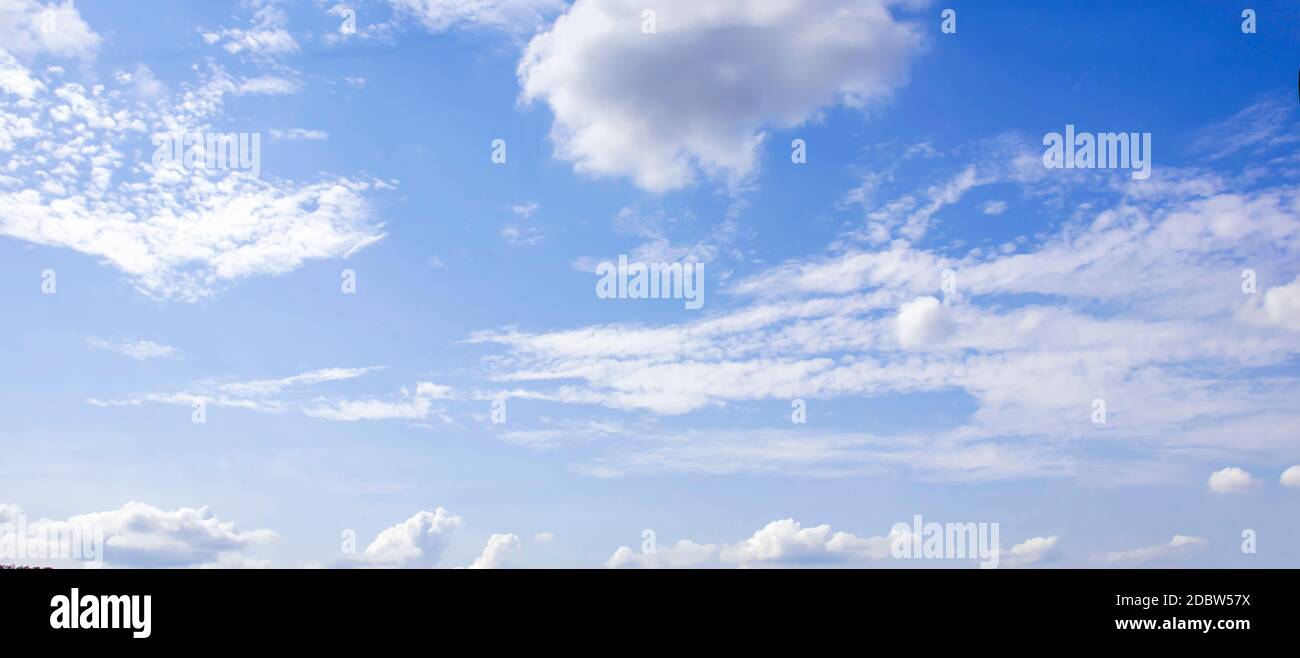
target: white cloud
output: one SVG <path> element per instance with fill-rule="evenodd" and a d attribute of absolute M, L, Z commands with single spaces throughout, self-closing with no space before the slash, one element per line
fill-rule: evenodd
<path fill-rule="evenodd" d="M 25 106 L 25 101 L 29 101 L 46 88 L 45 84 L 31 75 L 30 71 L 18 63 L 10 53 L 0 49 L 0 90 L 16 96 L 20 99 L 20 107 Z M 32 117 L 6 113 L 0 114 L 7 125 L 0 126 L 5 129 L 0 134 L 0 151 L 12 151 L 15 138 L 31 138 L 42 134 L 37 128 Z"/>
<path fill-rule="evenodd" d="M 743 541 L 727 545 L 699 544 L 690 540 L 680 540 L 676 544 L 659 548 L 653 552 L 638 552 L 626 546 L 618 548 L 604 565 L 609 568 L 687 568 L 713 565 L 719 562 L 746 568 L 769 566 L 851 566 L 863 563 L 892 559 L 894 545 L 910 536 L 905 526 L 894 527 L 887 536 L 859 537 L 849 533 L 833 531 L 829 525 L 805 527 L 792 518 L 772 521 Z M 1050 558 L 1056 545 L 1056 537 L 1030 539 L 1003 553 L 1013 566 L 1026 566 Z"/>
<path fill-rule="evenodd" d="M 961 200 L 966 193 L 978 186 L 993 181 L 981 178 L 977 167 L 972 165 L 967 167 L 942 184 L 930 186 L 924 194 L 929 201 L 917 207 L 917 202 L 910 194 L 894 204 L 887 205 L 884 209 L 868 214 L 868 224 L 872 233 L 872 242 L 885 243 L 887 231 L 896 229 L 901 236 L 909 240 L 918 241 L 926 234 L 936 215 L 939 211 Z"/>
<path fill-rule="evenodd" d="M 271 568 L 272 564 L 270 560 L 258 558 L 236 553 L 221 553 L 215 562 L 202 564 L 199 568 L 206 569 L 266 569 Z"/>
<path fill-rule="evenodd" d="M 512 223 L 505 226 L 501 229 L 500 234 L 511 246 L 533 246 L 540 243 L 543 239 L 543 235 L 536 227 L 522 223 Z M 539 203 L 533 202 L 512 205 L 511 210 L 512 214 L 524 221 L 531 219 L 539 207 Z"/>
<path fill-rule="evenodd" d="M 1162 544 L 1134 549 L 1107 553 L 1097 556 L 1095 560 L 1109 564 L 1143 564 L 1151 562 L 1165 561 L 1185 558 L 1209 545 L 1205 538 L 1175 534 L 1170 542 Z"/>
<path fill-rule="evenodd" d="M 966 441 L 949 437 L 887 436 L 820 431 L 813 434 L 795 429 L 781 430 L 694 431 L 674 432 L 651 426 L 630 429 L 617 435 L 620 440 L 602 456 L 574 467 L 580 474 L 609 479 L 632 473 L 645 474 L 697 473 L 714 475 L 749 474 L 814 477 L 842 477 L 852 475 L 876 475 L 891 471 L 905 471 L 927 480 L 982 481 L 1022 477 L 1044 477 L 1076 474 L 1079 465 L 1057 447 L 1037 445 L 1022 441 Z"/>
<path fill-rule="evenodd" d="M 150 103 L 154 102 L 165 97 L 168 92 L 167 86 L 155 77 L 151 69 L 142 65 L 137 65 L 132 72 L 121 70 L 114 72 L 114 80 L 131 89 L 135 98 L 143 102 Z"/>
<path fill-rule="evenodd" d="M 747 204 L 744 200 L 734 200 L 728 207 L 721 221 L 713 224 L 704 237 L 683 243 L 674 243 L 669 234 L 674 225 L 693 224 L 697 220 L 687 212 L 682 216 L 670 216 L 661 209 L 645 213 L 635 206 L 622 207 L 614 219 L 614 227 L 617 232 L 645 240 L 627 253 L 630 262 L 653 263 L 711 263 L 721 255 L 734 255 L 738 252 L 731 249 L 740 227 L 739 218 Z M 618 258 L 612 254 L 599 258 L 587 256 L 580 257 L 571 264 L 575 270 L 594 273 L 600 262 L 614 262 Z M 726 274 L 718 275 L 719 269 L 714 269 L 713 281 L 724 281 Z"/>
<path fill-rule="evenodd" d="M 770 523 L 743 542 L 722 548 L 721 557 L 723 561 L 749 566 L 767 563 L 797 563 L 810 564 L 856 560 L 888 559 L 895 535 L 861 538 L 845 532 L 833 532 L 828 524 L 804 528 L 794 519 L 782 519 Z"/>
<path fill-rule="evenodd" d="M 493 534 L 488 540 L 482 552 L 468 568 L 473 569 L 496 569 L 505 567 L 508 556 L 519 549 L 519 538 L 514 534 Z"/>
<path fill-rule="evenodd" d="M 238 552 L 280 538 L 270 530 L 237 531 L 234 523 L 218 519 L 208 507 L 191 508 L 183 507 L 168 512 L 140 502 L 129 502 L 118 509 L 72 516 L 65 521 L 44 519 L 27 522 L 29 534 L 42 538 L 46 537 L 93 536 L 102 530 L 104 541 L 104 561 L 108 566 L 149 568 L 170 567 L 199 567 L 239 558 Z"/>
<path fill-rule="evenodd" d="M 1193 146 L 1193 150 L 1204 153 L 1211 161 L 1243 152 L 1257 155 L 1272 148 L 1288 145 L 1300 140 L 1293 130 L 1296 113 L 1295 105 L 1288 94 L 1272 94 L 1257 101 L 1231 117 L 1203 128 Z"/>
<path fill-rule="evenodd" d="M 531 32 L 545 25 L 549 18 L 565 8 L 563 0 L 387 0 L 398 14 L 416 19 L 429 32 L 440 32 L 459 27 L 484 26 L 519 34 Z"/>
<path fill-rule="evenodd" d="M 102 401 L 91 397 L 87 403 L 101 407 L 138 406 L 147 403 L 154 403 L 190 406 L 200 402 L 209 406 L 235 408 L 270 413 L 296 409 L 311 417 L 340 421 L 372 420 L 398 418 L 423 419 L 431 412 L 431 401 L 451 397 L 451 388 L 427 382 L 418 382 L 414 394 L 403 387 L 397 400 L 362 399 L 332 401 L 319 395 L 308 401 L 281 399 L 282 394 L 299 392 L 301 388 L 354 379 L 381 368 L 365 367 L 361 368 L 324 368 L 278 379 L 231 382 L 203 380 L 184 390 L 166 393 L 143 393 Z"/>
<path fill-rule="evenodd" d="M 625 546 L 618 548 L 605 564 L 606 568 L 687 568 L 701 565 L 715 559 L 718 549 L 716 545 L 701 545 L 689 540 L 681 540 L 675 544 L 656 548 L 655 552 L 635 552 L 630 548 Z"/>
<path fill-rule="evenodd" d="M 572 161 L 579 172 L 597 176 L 630 176 L 640 187 L 661 192 L 689 185 L 702 172 L 737 184 L 758 169 L 758 148 L 769 128 L 788 129 L 816 119 L 820 111 L 840 104 L 862 109 L 883 99 L 905 80 L 910 58 L 920 49 L 920 29 L 892 18 L 888 2 L 872 0 L 717 0 L 706 4 L 690 0 L 658 1 L 656 34 L 641 33 L 643 3 L 639 0 L 577 0 L 550 30 L 531 39 L 518 68 L 524 102 L 545 101 L 555 115 L 551 133 L 558 157 Z"/>
<path fill-rule="evenodd" d="M 300 128 L 287 129 L 289 130 L 273 129 L 269 131 L 273 141 L 297 141 L 301 140 L 314 141 L 321 141 L 329 139 L 329 135 L 326 131 L 304 129 Z"/>
<path fill-rule="evenodd" d="M 149 131 L 171 134 L 205 131 L 220 113 L 227 96 L 245 91 L 271 92 L 293 84 L 273 77 L 239 83 L 218 67 L 211 67 L 199 85 L 186 85 L 173 97 L 148 105 L 133 104 L 123 93 L 90 90 L 72 81 L 48 88 L 6 52 L 0 52 L 0 152 L 7 156 L 6 170 L 15 177 L 0 177 L 0 203 L 7 211 L 0 216 L 0 234 L 39 244 L 73 249 L 96 257 L 124 272 L 141 292 L 155 298 L 194 301 L 208 297 L 237 279 L 286 273 L 311 260 L 346 257 L 383 239 L 382 225 L 374 221 L 366 194 L 381 184 L 338 177 L 304 183 L 260 177 L 246 169 L 220 170 L 150 162 Z M 123 151 L 142 152 L 143 162 L 128 162 Z M 129 83 L 131 98 L 136 96 L 134 75 Z"/>
<path fill-rule="evenodd" d="M 1266 292 L 1264 299 L 1264 307 L 1267 318 L 1272 323 L 1290 330 L 1300 332 L 1300 275 L 1288 285 L 1271 288 Z"/>
<path fill-rule="evenodd" d="M 1001 558 L 1000 563 L 1007 567 L 1021 567 L 1040 563 L 1051 559 L 1057 555 L 1058 536 L 1049 536 L 1047 537 L 1034 537 L 1014 546 Z"/>
<path fill-rule="evenodd" d="M 531 218 L 539 207 L 539 204 L 535 202 L 527 202 L 529 203 L 517 204 L 511 207 L 512 213 L 525 219 Z"/>
<path fill-rule="evenodd" d="M 205 40 L 209 45 L 220 43 L 222 48 L 232 54 L 247 54 L 254 57 L 263 58 L 295 53 L 301 50 L 298 42 L 286 28 L 287 15 L 273 3 L 267 3 L 255 12 L 251 26 L 247 28 L 229 28 L 203 34 Z"/>
<path fill-rule="evenodd" d="M 1266 319 L 1267 295 L 1243 295 L 1235 275 L 1247 266 L 1286 282 L 1296 277 L 1300 255 L 1300 206 L 1293 186 L 1226 185 L 1227 172 L 1156 171 L 1142 188 L 1088 183 L 1097 197 L 1064 212 L 1056 229 L 1015 241 L 1017 249 L 925 247 L 894 237 L 872 250 L 870 232 L 853 230 L 827 247 L 826 255 L 793 259 L 742 279 L 726 290 L 738 302 L 705 317 L 649 324 L 611 323 L 533 332 L 515 327 L 472 334 L 470 341 L 498 346 L 486 375 L 515 387 L 511 396 L 676 416 L 739 402 L 957 393 L 970 399 L 975 409 L 954 428 L 917 436 L 877 436 L 831 431 L 716 432 L 667 432 L 662 441 L 632 435 L 576 469 L 591 476 L 615 477 L 631 472 L 795 472 L 828 476 L 904 469 L 946 479 L 1073 475 L 1093 480 L 1178 481 L 1204 469 L 1204 459 L 1263 453 L 1289 460 L 1296 458 L 1294 377 L 1283 370 L 1267 376 L 1242 376 L 1261 367 L 1284 367 L 1300 350 L 1297 334 Z M 977 173 L 933 186 L 932 199 L 889 214 L 891 230 L 928 224 L 915 213 L 992 181 L 1020 185 L 1028 202 L 1052 194 L 1039 179 L 1019 172 L 1020 148 L 1006 148 L 1006 162 L 978 163 Z M 1069 442 L 1101 436 L 1132 449 L 1131 460 L 1067 449 Z M 946 304 L 935 298 L 945 269 L 954 270 L 957 293 Z M 1107 424 L 1089 422 L 1090 404 L 1099 397 L 1108 401 Z"/>
<path fill-rule="evenodd" d="M 440 559 L 448 544 L 451 535 L 464 524 L 462 519 L 449 513 L 439 506 L 434 512 L 420 511 L 405 521 L 384 530 L 361 552 L 350 558 L 354 562 L 373 566 L 392 567 L 433 567 Z"/>
<path fill-rule="evenodd" d="M 924 296 L 908 302 L 901 306 L 897 315 L 896 328 L 898 342 L 905 349 L 918 349 L 939 344 L 949 337 L 956 329 L 949 310 L 936 297 Z"/>
<path fill-rule="evenodd" d="M 256 78 L 245 79 L 240 82 L 236 90 L 237 94 L 287 95 L 296 93 L 302 88 L 299 84 L 291 80 L 277 76 L 261 76 Z"/>
<path fill-rule="evenodd" d="M 178 349 L 168 346 L 159 344 L 148 340 L 132 341 L 124 341 L 115 343 L 92 337 L 86 340 L 91 345 L 101 349 L 105 349 L 123 354 L 139 360 L 162 357 L 171 357 L 178 353 Z"/>
<path fill-rule="evenodd" d="M 396 11 L 388 20 L 378 21 L 373 20 L 374 12 L 367 9 L 357 10 L 359 6 L 354 2 L 334 4 L 325 10 L 328 15 L 338 18 L 337 28 L 321 36 L 321 41 L 328 46 L 336 46 L 347 42 L 352 39 L 369 40 L 389 44 L 393 43 L 393 39 L 402 21 L 402 15 Z M 348 83 L 358 87 L 364 86 L 365 78 L 344 78 Z"/>
<path fill-rule="evenodd" d="M 361 368 L 325 368 L 273 380 L 258 380 L 226 384 L 222 384 L 218 388 L 221 392 L 240 397 L 248 397 L 273 395 L 293 386 L 304 385 L 313 385 L 322 383 L 352 379 L 378 369 L 378 367 L 365 367 Z"/>
<path fill-rule="evenodd" d="M 984 204 L 981 211 L 986 215 L 1000 215 L 1007 209 L 1008 205 L 1005 201 L 989 201 Z"/>
<path fill-rule="evenodd" d="M 1240 493 L 1248 490 L 1257 484 L 1256 480 L 1245 470 L 1234 467 L 1227 467 L 1211 474 L 1208 480 L 1209 489 L 1216 493 Z"/>
<path fill-rule="evenodd" d="M 426 418 L 429 414 L 434 400 L 447 399 L 452 395 L 449 387 L 427 382 L 419 382 L 413 393 L 404 387 L 400 390 L 400 400 L 390 400 L 369 399 L 361 400 L 341 400 L 327 404 L 307 407 L 303 410 L 306 415 L 327 420 L 343 421 L 402 419 L 414 420 Z"/>
<path fill-rule="evenodd" d="M 381 531 L 371 543 L 359 553 L 349 555 L 335 566 L 397 568 L 434 568 L 438 564 L 456 532 L 465 525 L 463 519 L 439 506 L 434 512 L 420 511 L 404 521 Z M 518 552 L 522 546 L 516 534 L 492 534 L 486 543 L 481 553 L 467 569 L 494 569 L 506 567 L 510 556 Z"/>
<path fill-rule="evenodd" d="M 82 19 L 72 0 L 57 1 L 45 3 L 34 0 L 6 0 L 0 7 L 0 49 L 22 56 L 43 54 L 84 59 L 93 59 L 102 39 Z"/>
<path fill-rule="evenodd" d="M 1285 486 L 1296 487 L 1300 487 L 1300 465 L 1288 467 L 1283 473 L 1280 478 L 1280 483 Z"/>
<path fill-rule="evenodd" d="M 513 246 L 534 246 L 543 240 L 543 236 L 538 229 L 534 227 L 515 224 L 509 224 L 500 229 L 500 235 L 505 239 L 507 243 Z"/>

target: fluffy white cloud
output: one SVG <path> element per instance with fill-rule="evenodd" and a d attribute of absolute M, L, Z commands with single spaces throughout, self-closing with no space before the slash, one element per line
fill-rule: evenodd
<path fill-rule="evenodd" d="M 599 176 L 629 176 L 642 188 L 664 192 L 693 182 L 699 171 L 737 183 L 757 170 L 757 151 L 769 128 L 786 129 L 816 118 L 820 111 L 840 104 L 861 109 L 885 97 L 905 80 L 910 58 L 920 49 L 920 29 L 894 19 L 886 0 L 717 0 L 705 3 L 688 0 L 656 2 L 656 33 L 642 33 L 642 12 L 649 6 L 639 0 L 577 0 L 547 31 L 531 39 L 518 69 L 523 101 L 545 101 L 555 115 L 551 133 L 558 157 L 573 161 L 578 172 Z"/>
<path fill-rule="evenodd" d="M 508 556 L 519 548 L 519 537 L 514 534 L 492 534 L 482 552 L 468 568 L 473 569 L 495 569 L 504 567 Z"/>
<path fill-rule="evenodd" d="M 178 349 L 147 340 L 133 341 L 124 341 L 115 343 L 96 338 L 89 338 L 86 342 L 95 347 L 112 351 L 140 360 L 163 357 L 170 357 L 178 354 Z"/>
<path fill-rule="evenodd" d="M 1040 563 L 1056 556 L 1058 540 L 1058 536 L 1050 536 L 1046 537 L 1035 537 L 1015 545 L 1004 554 L 1000 561 L 1003 566 L 1010 567 L 1021 567 Z"/>
<path fill-rule="evenodd" d="M 1300 487 L 1300 465 L 1288 467 L 1280 477 L 1280 483 L 1285 486 L 1296 487 Z"/>
<path fill-rule="evenodd" d="M 485 26 L 520 34 L 533 31 L 543 26 L 549 18 L 566 8 L 563 0 L 387 0 L 399 15 L 414 18 L 426 29 L 432 32 L 442 32 L 456 27 Z"/>
<path fill-rule="evenodd" d="M 791 517 L 771 522 L 743 541 L 728 545 L 700 544 L 687 540 L 649 552 L 637 552 L 626 546 L 620 547 L 604 564 L 610 568 L 685 568 L 706 566 L 720 562 L 747 568 L 767 566 L 809 566 L 852 565 L 867 562 L 893 559 L 894 544 L 910 541 L 910 531 L 905 524 L 896 525 L 887 536 L 859 537 L 849 533 L 833 531 L 829 525 L 805 527 Z M 1029 566 L 1056 557 L 1057 536 L 1033 538 L 1002 552 L 1001 563 L 1010 566 Z M 1000 562 L 995 558 L 991 563 L 995 566 Z"/>
<path fill-rule="evenodd" d="M 1165 561 L 1185 558 L 1209 545 L 1205 538 L 1175 534 L 1170 542 L 1136 549 L 1106 553 L 1093 558 L 1098 561 L 1109 564 L 1130 564 L 1134 565 L 1160 561 Z"/>
<path fill-rule="evenodd" d="M 1270 322 L 1294 331 L 1300 331 L 1300 277 L 1298 277 L 1289 284 L 1269 289 L 1264 295 L 1264 307 L 1266 315 Z"/>
<path fill-rule="evenodd" d="M 1245 470 L 1235 467 L 1228 467 L 1212 473 L 1208 480 L 1208 486 L 1211 491 L 1217 493 L 1240 493 L 1248 490 L 1257 484 L 1256 480 Z"/>
<path fill-rule="evenodd" d="M 892 544 L 896 539 L 895 535 L 863 538 L 844 532 L 833 532 L 828 524 L 804 528 L 796 521 L 788 518 L 771 522 L 743 542 L 722 548 L 721 557 L 723 561 L 749 566 L 770 563 L 822 563 L 855 560 L 884 559 L 889 557 Z"/>
<path fill-rule="evenodd" d="M 936 298 L 931 296 L 924 296 L 908 302 L 900 307 L 896 321 L 896 331 L 899 344 L 905 349 L 917 349 L 939 344 L 951 335 L 956 328 L 948 309 Z"/>
<path fill-rule="evenodd" d="M 40 92 L 46 89 L 46 84 L 32 76 L 32 72 L 19 64 L 12 54 L 0 49 L 0 90 L 19 99 L 18 107 L 23 107 Z M 6 111 L 0 114 L 0 151 L 11 151 L 17 139 L 39 137 L 42 133 L 37 127 L 31 116 L 26 116 L 22 113 L 11 113 Z"/>
<path fill-rule="evenodd" d="M 453 535 L 464 526 L 464 520 L 441 507 L 432 512 L 421 511 L 404 521 L 384 530 L 361 552 L 348 556 L 333 566 L 349 567 L 410 568 L 432 568 L 436 566 L 451 542 Z M 467 568 L 472 569 L 495 569 L 507 566 L 510 557 L 521 549 L 521 543 L 517 534 L 491 534 L 480 554 Z"/>
<path fill-rule="evenodd" d="M 658 548 L 653 552 L 634 552 L 631 548 L 624 546 L 618 548 L 605 564 L 606 568 L 686 568 L 702 565 L 715 559 L 719 548 L 713 544 L 701 545 L 689 540 L 681 540 L 675 544 Z"/>
<path fill-rule="evenodd" d="M 462 519 L 449 513 L 439 506 L 434 512 L 420 511 L 405 521 L 384 530 L 361 552 L 350 558 L 354 562 L 371 566 L 392 567 L 432 567 L 438 562 L 447 546 L 451 535 L 464 524 Z"/>
<path fill-rule="evenodd" d="M 0 48 L 21 56 L 42 54 L 89 59 L 93 58 L 101 42 L 100 37 L 82 19 L 72 0 L 65 0 L 46 3 L 35 0 L 6 0 L 0 7 Z"/>
<path fill-rule="evenodd" d="M 101 534 L 104 540 L 104 563 L 109 566 L 153 568 L 162 567 L 199 567 L 240 560 L 239 551 L 279 539 L 271 530 L 237 531 L 234 523 L 218 519 L 208 507 L 190 508 L 184 507 L 168 512 L 140 502 L 129 502 L 118 509 L 72 516 L 65 521 L 43 519 L 27 522 L 28 534 L 42 542 L 57 542 L 66 537 L 95 537 Z M 30 547 L 55 556 L 61 553 L 56 546 Z M 15 519 L 20 510 L 10 505 L 8 513 Z M 3 519 L 5 506 L 0 506 L 0 519 Z"/>

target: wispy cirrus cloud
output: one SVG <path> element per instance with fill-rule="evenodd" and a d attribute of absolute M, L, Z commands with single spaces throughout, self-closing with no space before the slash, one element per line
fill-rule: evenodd
<path fill-rule="evenodd" d="M 304 408 L 303 412 L 308 416 L 337 421 L 381 420 L 398 419 L 414 420 L 423 419 L 429 416 L 434 401 L 451 398 L 451 388 L 429 382 L 419 382 L 413 391 L 402 388 L 397 399 L 340 400 L 326 404 L 316 405 Z"/>
<path fill-rule="evenodd" d="M 420 420 L 440 411 L 433 407 L 433 401 L 452 398 L 451 387 L 420 381 L 412 392 L 403 386 L 396 396 L 359 399 L 330 399 L 317 394 L 305 399 L 304 389 L 328 383 L 351 380 L 382 368 L 378 367 L 359 368 L 325 368 L 281 378 L 238 382 L 201 381 L 184 390 L 173 392 L 141 393 L 107 400 L 89 399 L 88 404 L 100 407 L 139 406 L 145 404 L 167 404 L 187 406 L 198 404 L 273 413 L 296 410 L 309 417 L 335 421 L 384 420 Z"/>
<path fill-rule="evenodd" d="M 1155 545 L 1126 550 L 1105 553 L 1095 556 L 1095 560 L 1103 563 L 1115 565 L 1140 565 L 1149 563 L 1185 559 L 1204 549 L 1210 543 L 1205 538 L 1176 534 L 1169 542 Z"/>
<path fill-rule="evenodd" d="M 562 0 L 386 0 L 398 16 L 416 21 L 426 30 L 437 33 L 456 28 L 488 27 L 515 34 L 525 34 L 543 27 L 550 18 L 563 11 L 566 5 Z"/>
<path fill-rule="evenodd" d="M 270 134 L 273 141 L 323 141 L 329 139 L 329 134 L 325 131 L 296 128 L 284 130 L 280 129 L 274 129 L 270 130 Z"/>
<path fill-rule="evenodd" d="M 799 448 L 782 451 L 779 435 L 750 443 L 719 440 L 717 432 L 696 432 L 681 441 L 613 451 L 579 468 L 593 475 L 692 468 L 701 472 L 791 468 L 854 474 L 892 462 L 897 467 L 950 470 L 921 456 L 939 445 L 951 455 L 984 455 L 991 462 L 980 478 L 1074 473 L 1095 468 L 1060 442 L 1102 437 L 1163 461 L 1234 455 L 1281 458 L 1298 456 L 1288 430 L 1300 419 L 1300 411 L 1289 401 L 1296 377 L 1284 369 L 1264 376 L 1258 369 L 1285 366 L 1300 350 L 1300 335 L 1293 328 L 1292 288 L 1300 285 L 1300 199 L 1292 186 L 1274 186 L 1245 176 L 1183 168 L 1162 170 L 1140 185 L 1118 180 L 1061 220 L 1055 229 L 1024 241 L 1014 250 L 922 246 L 907 240 L 914 216 L 883 226 L 893 237 L 871 250 L 854 237 L 838 241 L 823 255 L 797 258 L 740 279 L 729 290 L 738 303 L 700 319 L 649 326 L 614 323 L 534 333 L 515 328 L 476 333 L 469 342 L 496 347 L 486 374 L 537 399 L 674 417 L 748 401 L 838 398 L 960 391 L 975 401 L 976 409 L 960 427 L 927 436 L 932 448 L 907 458 L 874 448 L 883 438 L 836 434 L 788 439 Z M 991 184 L 1018 184 L 1031 199 L 1043 189 L 1040 177 L 1019 174 L 1023 155 L 1015 148 L 1004 151 L 1005 163 L 989 163 L 956 187 L 964 193 Z M 1240 274 L 1248 268 L 1266 282 L 1255 295 L 1243 289 Z M 1090 407 L 1100 398 L 1111 412 L 1103 424 L 1090 419 Z M 954 467 L 946 477 L 968 479 L 973 473 Z M 940 192 L 936 198 L 946 204 L 961 195 Z M 892 436 L 883 439 L 897 449 L 909 444 Z"/>
<path fill-rule="evenodd" d="M 154 358 L 172 357 L 178 354 L 179 350 L 173 347 L 146 340 L 112 342 L 93 337 L 87 339 L 87 343 L 96 348 L 112 351 L 129 356 L 138 360 L 144 360 Z"/>
<path fill-rule="evenodd" d="M 1293 129 L 1297 119 L 1296 107 L 1288 95 L 1274 94 L 1262 98 L 1228 118 L 1201 129 L 1192 145 L 1192 149 L 1210 159 L 1215 160 L 1241 153 L 1259 154 L 1300 141 Z"/>

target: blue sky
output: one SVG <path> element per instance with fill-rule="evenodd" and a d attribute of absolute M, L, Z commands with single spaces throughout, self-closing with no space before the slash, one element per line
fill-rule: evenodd
<path fill-rule="evenodd" d="M 1287 3 L 1254 3 L 1256 32 L 1243 33 L 1242 7 L 1230 3 L 723 1 L 412 0 L 164 3 L 11 1 L 0 15 L 0 329 L 8 348 L 0 352 L 0 513 L 60 523 L 92 519 L 108 528 L 107 563 L 119 566 L 960 566 L 974 561 L 897 562 L 877 548 L 898 521 L 998 522 L 1008 566 L 1294 566 L 1300 558 L 1300 469 L 1300 396 L 1300 212 L 1295 59 L 1300 10 Z M 645 262 L 703 263 L 704 308 L 688 311 L 680 299 L 598 299 L 595 264 L 622 256 Z M 1151 177 L 1136 181 L 1126 169 L 1046 169 L 1043 137 L 1070 124 L 1085 132 L 1151 133 Z M 152 138 L 173 132 L 258 134 L 260 172 L 156 167 Z M 1256 531 L 1257 553 L 1242 552 L 1242 530 Z M 943 9 L 956 11 L 956 33 L 941 31 Z M 642 530 L 654 529 L 657 551 L 642 553 Z M 805 140 L 807 162 L 791 161 L 794 139 Z M 806 404 L 806 423 L 791 422 L 793 400 Z M 506 422 L 493 423 L 493 401 L 504 399 Z M 491 161 L 496 139 L 505 140 L 506 162 Z M 340 550 L 349 529 L 357 551 Z"/>

